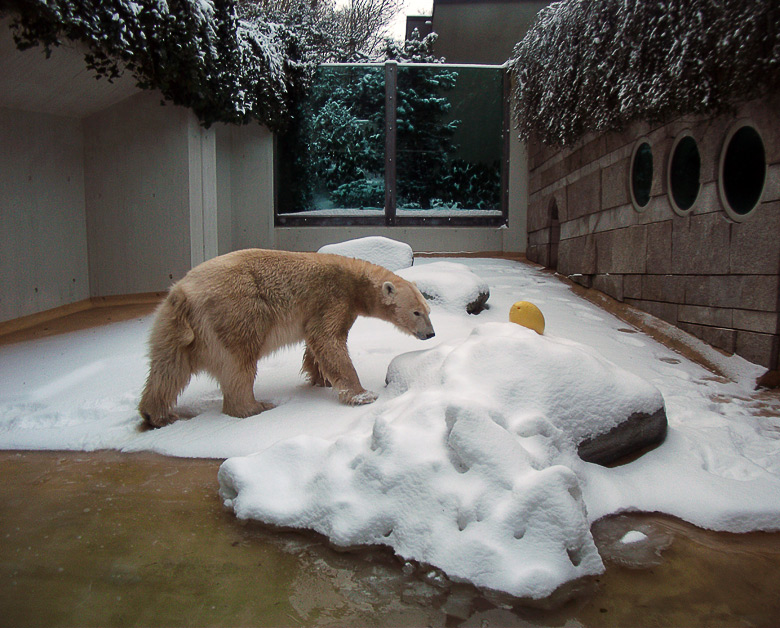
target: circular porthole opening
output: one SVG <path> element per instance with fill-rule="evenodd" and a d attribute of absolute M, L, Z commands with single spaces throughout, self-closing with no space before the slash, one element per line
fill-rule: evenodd
<path fill-rule="evenodd" d="M 640 139 L 635 145 L 631 163 L 630 184 L 632 202 L 635 208 L 640 211 L 646 207 L 650 200 L 653 176 L 653 159 L 652 148 L 648 140 L 644 139 Z"/>
<path fill-rule="evenodd" d="M 764 143 L 758 131 L 749 123 L 737 123 L 726 137 L 720 161 L 719 176 L 719 190 L 724 207 L 731 218 L 738 221 L 743 219 L 755 209 L 763 193 L 766 176 L 766 167 Z"/>
<path fill-rule="evenodd" d="M 700 191 L 700 180 L 701 160 L 696 140 L 688 133 L 683 133 L 673 144 L 668 173 L 668 186 L 673 208 L 679 215 L 685 215 L 692 210 Z"/>

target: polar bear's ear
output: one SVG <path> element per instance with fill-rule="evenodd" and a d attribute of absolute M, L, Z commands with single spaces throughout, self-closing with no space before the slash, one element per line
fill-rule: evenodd
<path fill-rule="evenodd" d="M 390 281 L 386 281 L 382 286 L 382 294 L 385 300 L 391 301 L 397 290 L 394 284 Z"/>

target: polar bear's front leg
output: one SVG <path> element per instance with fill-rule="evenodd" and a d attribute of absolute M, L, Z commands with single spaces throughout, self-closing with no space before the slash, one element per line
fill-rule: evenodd
<path fill-rule="evenodd" d="M 307 340 L 307 350 L 313 363 L 317 365 L 320 376 L 330 383 L 338 392 L 339 400 L 343 403 L 350 405 L 362 405 L 371 403 L 377 399 L 376 394 L 363 388 L 359 380 L 357 373 L 349 356 L 345 339 L 330 338 L 330 339 L 318 341 L 317 339 Z"/>

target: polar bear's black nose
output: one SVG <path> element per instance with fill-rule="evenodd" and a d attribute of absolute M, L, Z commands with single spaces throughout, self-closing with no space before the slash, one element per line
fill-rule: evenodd
<path fill-rule="evenodd" d="M 429 331 L 431 332 L 419 332 L 416 334 L 418 338 L 422 340 L 426 340 L 434 337 L 435 336 L 435 332 L 433 331 Z"/>

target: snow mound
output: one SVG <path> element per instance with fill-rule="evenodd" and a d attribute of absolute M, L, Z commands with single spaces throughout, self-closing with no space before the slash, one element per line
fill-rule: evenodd
<path fill-rule="evenodd" d="M 570 580 L 603 572 L 603 565 L 592 537 L 578 477 L 577 439 L 609 428 L 632 411 L 653 409 L 663 402 L 657 389 L 573 342 L 545 337 L 511 323 L 486 323 L 460 343 L 399 356 L 388 367 L 390 400 L 374 407 L 372 431 L 345 435 L 333 441 L 302 436 L 281 442 L 253 456 L 227 460 L 219 470 L 220 494 L 238 517 L 258 519 L 279 526 L 314 529 L 341 546 L 382 544 L 391 546 L 399 556 L 435 566 L 454 579 L 525 598 L 542 599 Z"/>
<path fill-rule="evenodd" d="M 468 339 L 457 345 L 440 345 L 434 349 L 408 353 L 396 357 L 388 367 L 387 384 L 396 394 L 438 386 L 446 397 L 465 396 L 476 401 L 511 433 L 522 435 L 534 431 L 560 431 L 575 445 L 583 440 L 609 431 L 635 413 L 652 414 L 664 405 L 663 397 L 656 386 L 600 357 L 595 350 L 570 340 L 543 335 L 513 323 L 488 323 L 476 327 Z"/>
<path fill-rule="evenodd" d="M 412 248 L 407 244 L 384 237 L 378 236 L 371 236 L 323 246 L 319 249 L 318 253 L 338 254 L 347 257 L 361 259 L 384 267 L 392 272 L 412 266 L 414 258 Z"/>
<path fill-rule="evenodd" d="M 452 262 L 440 261 L 412 267 L 401 270 L 398 274 L 405 279 L 414 282 L 427 300 L 445 309 L 462 312 L 464 309 L 470 313 L 479 313 L 490 295 L 489 287 L 487 283 L 463 264 Z"/>

